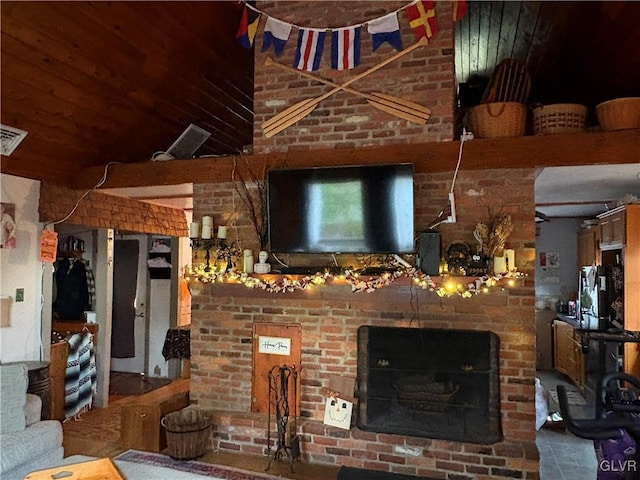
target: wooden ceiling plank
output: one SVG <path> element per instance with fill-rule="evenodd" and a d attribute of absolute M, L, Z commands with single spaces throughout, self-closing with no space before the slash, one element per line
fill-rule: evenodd
<path fill-rule="evenodd" d="M 539 11 L 541 6 L 541 2 L 530 2 L 521 2 L 522 7 L 518 22 L 516 36 L 513 49 L 512 57 L 526 63 L 530 50 L 535 30 L 536 30 Z"/>
<path fill-rule="evenodd" d="M 477 72 L 480 61 L 480 53 L 482 34 L 482 17 L 480 13 L 475 15 L 470 15 L 469 26 L 469 39 L 463 47 L 462 54 L 467 56 L 469 60 L 468 63 L 468 68 L 469 72 Z M 473 5 L 473 8 L 480 9 L 481 5 Z"/>
<path fill-rule="evenodd" d="M 487 68 L 487 58 L 489 43 L 488 36 L 485 32 L 489 30 L 491 22 L 491 4 L 487 2 L 482 2 L 480 5 L 480 12 L 478 13 L 479 21 L 479 29 L 478 34 L 479 38 L 478 43 L 478 53 L 476 69 L 471 71 L 478 72 L 478 75 L 488 77 L 491 73 Z"/>
<path fill-rule="evenodd" d="M 12 53 L 20 58 L 32 58 L 33 65 L 39 65 L 44 62 L 49 62 L 51 58 L 55 59 L 58 63 L 82 72 L 87 76 L 95 79 L 113 88 L 114 93 L 125 91 L 130 87 L 131 81 L 124 68 L 110 68 L 111 62 L 101 62 L 99 58 L 88 56 L 81 51 L 70 49 L 68 44 L 60 43 L 56 38 L 52 36 L 50 31 L 43 32 L 33 29 L 31 25 L 17 20 L 11 33 L 3 30 L 3 37 L 2 50 Z"/>
<path fill-rule="evenodd" d="M 454 65 L 456 77 L 456 81 L 458 85 L 467 81 L 469 74 L 465 62 L 465 56 L 461 54 L 467 43 L 462 38 L 468 38 L 469 20 L 469 16 L 467 15 L 460 20 L 455 24 L 454 47 L 456 54 L 454 57 Z"/>
<path fill-rule="evenodd" d="M 110 111 L 116 116 L 127 118 L 127 114 L 139 107 L 122 95 L 114 95 L 118 90 L 112 90 L 94 82 L 95 79 L 87 77 L 81 72 L 64 63 L 49 59 L 40 63 L 33 64 L 30 56 L 26 62 L 24 57 L 15 56 L 13 52 L 3 52 L 3 75 L 25 83 L 47 95 L 60 98 L 70 103 L 95 112 L 97 122 L 99 117 Z"/>
<path fill-rule="evenodd" d="M 539 78 L 538 72 L 545 60 L 545 51 L 547 47 L 547 42 L 553 23 L 552 19 L 555 18 L 558 2 L 542 2 L 539 9 L 535 27 L 532 33 L 532 37 L 527 59 L 527 64 L 530 75 L 534 78 Z M 537 86 L 534 84 L 531 91 Z"/>
<path fill-rule="evenodd" d="M 101 22 L 95 21 L 85 15 L 84 9 L 92 5 L 88 2 L 21 2 L 20 9 L 16 11 L 13 18 L 26 22 L 35 30 L 56 39 L 61 43 L 81 52 L 90 57 L 105 59 L 124 67 L 129 71 L 134 71 L 144 60 L 144 55 L 136 49 L 134 45 L 114 38 Z M 3 17 L 3 30 L 5 27 L 5 21 Z M 95 2 L 94 6 L 100 2 Z"/>
<path fill-rule="evenodd" d="M 532 168 L 550 166 L 633 163 L 637 162 L 637 146 L 640 142 L 640 129 L 609 132 L 594 132 L 487 139 L 478 139 L 465 143 L 460 171 L 469 170 L 511 168 Z M 280 152 L 245 156 L 249 164 L 272 167 L 277 166 L 291 167 L 414 162 L 416 173 L 454 171 L 460 143 L 449 142 L 405 145 L 401 144 L 353 149 L 332 149 Z M 211 159 L 182 160 L 150 163 L 146 162 L 116 165 L 111 169 L 104 187 L 109 188 L 178 184 L 191 182 L 210 183 L 230 181 L 234 156 Z M 75 188 L 84 188 L 94 184 L 102 174 L 102 169 L 93 167 L 84 170 L 76 179 Z"/>
<path fill-rule="evenodd" d="M 506 1 L 503 5 L 503 13 L 498 43 L 497 64 L 502 60 L 513 57 L 513 49 L 517 27 L 521 9 L 521 2 L 514 2 Z"/>
<path fill-rule="evenodd" d="M 69 66 L 55 62 L 45 62 L 45 68 L 55 75 L 49 76 L 48 80 L 49 84 L 34 79 L 34 88 L 42 89 L 42 100 L 51 102 L 54 97 L 50 92 L 64 93 L 64 102 L 70 105 L 72 109 L 89 107 L 93 108 L 93 119 L 87 118 L 87 123 L 79 126 L 76 118 L 69 124 L 75 128 L 76 139 L 85 136 L 90 139 L 86 131 L 91 129 L 91 125 L 98 121 L 97 125 L 104 125 L 99 120 L 109 106 L 113 111 L 117 107 L 122 110 L 118 112 L 114 111 L 114 118 L 138 119 L 143 109 L 134 106 L 118 105 L 117 96 L 111 95 L 102 95 L 98 98 L 114 98 L 113 102 L 108 106 L 85 101 L 85 98 L 94 98 L 87 92 L 79 91 L 75 84 L 84 84 L 80 81 L 76 82 L 64 79 L 58 80 L 57 74 L 67 78 L 66 72 Z M 184 127 L 190 122 L 186 119 L 193 118 L 193 110 L 201 110 L 200 104 L 192 104 L 191 110 L 183 110 L 179 112 L 175 109 L 178 102 L 184 106 L 186 103 L 180 99 L 173 103 L 167 102 L 165 96 L 155 97 L 154 103 L 161 103 L 155 107 L 174 118 L 181 117 L 185 118 Z M 13 54 L 3 55 L 3 61 L 19 70 L 22 65 Z M 248 127 L 237 124 L 228 126 L 229 131 L 242 130 L 248 131 Z M 23 72 L 19 71 L 12 73 L 19 78 L 29 78 L 27 70 Z M 135 120 L 137 124 L 146 125 L 151 124 L 152 117 L 146 121 Z M 11 78 L 12 72 L 4 69 L 5 77 Z M 113 143 L 108 137 L 101 136 L 104 142 Z M 220 106 L 220 110 L 227 113 L 225 106 Z M 54 128 L 65 128 L 61 125 Z M 234 114 L 229 118 L 237 118 Z M 29 90 L 30 94 L 33 94 L 33 90 Z M 192 94 L 186 98 L 193 98 Z M 152 114 L 158 113 L 154 110 Z M 74 105 L 81 105 L 75 108 Z M 232 151 L 236 150 L 235 145 Z M 173 136 L 177 137 L 178 133 Z"/>
<path fill-rule="evenodd" d="M 488 35 L 486 65 L 483 66 L 482 71 L 486 72 L 488 77 L 492 75 L 494 68 L 499 62 L 499 50 L 501 27 L 503 19 L 504 2 L 489 2 L 488 5 L 490 9 L 490 26 L 488 32 L 483 32 L 484 35 Z"/>
<path fill-rule="evenodd" d="M 181 62 L 191 65 L 190 69 L 196 76 L 205 71 L 205 65 L 214 64 L 218 68 L 222 68 L 230 77 L 239 77 L 243 75 L 249 63 L 253 66 L 251 50 L 244 49 L 235 39 L 235 31 L 240 19 L 241 11 L 232 3 L 225 2 L 216 5 L 209 2 L 198 2 L 190 5 L 190 2 L 160 2 L 161 8 L 154 9 L 153 15 L 157 20 L 153 23 L 160 26 L 166 36 L 170 37 L 177 53 L 167 52 L 174 61 L 178 54 Z M 139 11 L 139 18 L 146 18 L 142 12 L 146 9 L 146 2 L 131 2 L 132 9 Z M 233 32 L 226 35 L 218 33 L 229 29 L 229 23 L 233 23 Z M 225 15 L 215 14 L 215 10 L 224 10 Z M 234 16 L 238 21 L 233 21 Z"/>

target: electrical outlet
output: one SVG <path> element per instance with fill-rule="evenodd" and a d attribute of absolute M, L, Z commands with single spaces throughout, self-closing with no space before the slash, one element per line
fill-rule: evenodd
<path fill-rule="evenodd" d="M 456 215 L 455 200 L 454 193 L 450 191 L 449 196 L 450 214 L 447 219 L 446 223 L 456 223 Z"/>
<path fill-rule="evenodd" d="M 24 288 L 20 288 L 16 289 L 16 296 L 15 294 L 16 300 L 14 301 L 19 302 L 23 302 L 24 300 Z"/>

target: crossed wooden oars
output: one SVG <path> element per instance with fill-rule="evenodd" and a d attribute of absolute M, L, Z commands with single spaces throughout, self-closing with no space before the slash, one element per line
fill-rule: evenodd
<path fill-rule="evenodd" d="M 342 85 L 275 62 L 269 58 L 265 61 L 269 65 L 276 65 L 284 69 L 295 71 L 304 76 L 334 87 L 333 89 L 318 97 L 301 101 L 295 104 L 262 123 L 263 134 L 268 138 L 284 130 L 309 114 L 325 99 L 342 90 L 366 98 L 369 104 L 381 110 L 416 123 L 425 124 L 431 115 L 431 108 L 393 96 L 377 92 L 367 93 L 349 88 L 350 85 L 412 51 L 428 43 L 425 36 L 413 45 L 374 66 L 349 80 Z"/>

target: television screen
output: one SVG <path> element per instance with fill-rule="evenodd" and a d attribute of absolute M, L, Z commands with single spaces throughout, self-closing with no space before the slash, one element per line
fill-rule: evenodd
<path fill-rule="evenodd" d="M 387 165 L 292 169 L 276 169 L 268 172 L 268 206 L 269 238 L 271 250 L 276 253 L 404 253 L 414 252 L 413 193 L 413 164 L 393 164 Z"/>

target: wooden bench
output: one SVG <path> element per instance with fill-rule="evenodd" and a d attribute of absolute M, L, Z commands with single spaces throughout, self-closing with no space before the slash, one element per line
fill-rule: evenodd
<path fill-rule="evenodd" d="M 123 401 L 121 413 L 121 443 L 124 448 L 153 452 L 160 452 L 167 447 L 166 434 L 160 422 L 163 416 L 171 412 L 179 410 L 189 405 L 189 379 L 180 379 L 141 396 L 133 397 L 128 401 Z"/>

